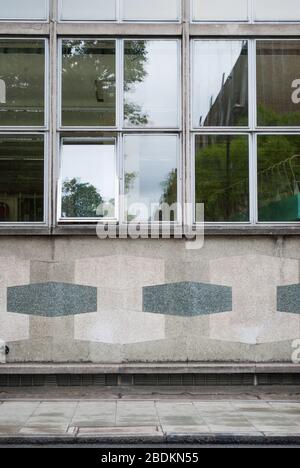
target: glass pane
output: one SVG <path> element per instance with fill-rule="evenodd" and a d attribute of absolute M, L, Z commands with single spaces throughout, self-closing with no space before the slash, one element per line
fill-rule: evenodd
<path fill-rule="evenodd" d="M 125 65 L 124 88 L 124 113 L 125 125 L 129 127 L 157 127 L 166 128 L 179 126 L 179 114 L 180 88 L 178 54 L 178 41 L 172 40 L 160 40 L 148 41 L 136 40 L 134 41 L 125 41 Z"/>
<path fill-rule="evenodd" d="M 197 135 L 195 145 L 195 183 L 196 203 L 204 203 L 205 217 L 205 222 L 245 222 L 249 221 L 249 181 L 248 158 L 248 137 L 245 135 Z"/>
<path fill-rule="evenodd" d="M 111 21 L 116 20 L 116 4 L 115 0 L 70 0 L 60 0 L 61 7 L 60 8 L 60 20 L 79 21 L 102 21 Z"/>
<path fill-rule="evenodd" d="M 300 4 L 299 0 L 254 0 L 254 4 L 255 20 L 258 21 L 300 21 Z"/>
<path fill-rule="evenodd" d="M 44 142 L 42 136 L 8 135 L 0 135 L 0 222 L 43 222 L 44 212 Z"/>
<path fill-rule="evenodd" d="M 61 218 L 74 218 L 115 217 L 116 168 L 115 151 L 115 144 L 114 140 L 101 141 L 97 140 L 88 140 L 84 139 L 80 140 L 64 139 L 62 147 L 61 164 L 62 197 L 61 202 Z"/>
<path fill-rule="evenodd" d="M 193 20 L 198 21 L 248 21 L 248 0 L 193 0 Z"/>
<path fill-rule="evenodd" d="M 38 40 L 31 41 L 23 40 L 6 40 L 2 39 L 0 42 L 0 126 L 44 126 L 44 92 L 45 60 L 45 48 L 44 41 Z"/>
<path fill-rule="evenodd" d="M 67 126 L 114 126 L 116 122 L 115 119 L 116 96 L 115 73 L 116 68 L 115 63 L 115 41 L 81 40 L 63 40 L 62 77 L 62 125 Z"/>
<path fill-rule="evenodd" d="M 166 21 L 175 21 L 179 19 L 180 13 L 180 0 L 123 0 L 123 20 L 131 20 Z"/>
<path fill-rule="evenodd" d="M 47 6 L 47 0 L 0 0 L 0 20 L 44 20 L 48 17 Z"/>
<path fill-rule="evenodd" d="M 288 222 L 300 221 L 300 135 L 258 135 L 258 199 L 259 221 Z"/>
<path fill-rule="evenodd" d="M 220 126 L 248 126 L 248 46 L 247 41 L 194 41 L 193 70 L 193 99 L 192 103 L 193 111 L 193 127 Z"/>
<path fill-rule="evenodd" d="M 257 121 L 259 126 L 300 126 L 300 121 L 300 41 L 257 41 Z"/>
<path fill-rule="evenodd" d="M 126 205 L 127 205 L 126 214 L 128 221 L 169 221 L 162 216 L 160 208 L 162 204 L 168 204 L 170 207 L 177 202 L 177 163 L 178 141 L 176 136 L 164 135 L 155 136 L 151 135 L 147 136 L 130 136 L 126 135 L 124 145 L 125 183 Z M 176 219 L 176 212 L 171 211 L 170 220 Z"/>

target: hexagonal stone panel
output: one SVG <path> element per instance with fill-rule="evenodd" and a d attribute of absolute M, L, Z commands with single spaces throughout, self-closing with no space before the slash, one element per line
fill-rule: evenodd
<path fill-rule="evenodd" d="M 224 312 L 228 312 L 232 310 L 232 291 L 231 287 L 203 283 L 191 282 L 181 282 L 152 286 L 143 288 L 143 311 L 146 312 L 182 316 L 192 316 L 212 314 Z"/>
<path fill-rule="evenodd" d="M 296 285 L 279 286 L 277 289 L 277 310 L 280 312 L 285 312 L 289 313 L 300 314 L 300 284 L 294 284 Z"/>
<path fill-rule="evenodd" d="M 21 286 L 7 287 L 7 311 L 15 313 L 53 317 L 89 313 L 97 311 L 97 288 L 93 287 L 65 283 L 47 282 L 49 283 L 32 284 Z"/>

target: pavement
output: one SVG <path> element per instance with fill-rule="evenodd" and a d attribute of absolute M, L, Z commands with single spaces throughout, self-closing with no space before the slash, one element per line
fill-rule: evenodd
<path fill-rule="evenodd" d="M 141 391 L 131 389 L 124 393 L 110 393 L 96 395 L 96 388 L 91 395 L 82 390 L 66 389 L 62 390 L 54 389 L 43 396 L 33 392 L 7 388 L 0 390 L 0 445 L 13 444 L 85 444 L 102 443 L 122 444 L 147 443 L 154 444 L 191 443 L 208 444 L 212 443 L 261 444 L 300 444 L 300 401 L 298 392 L 289 394 L 279 392 L 272 394 L 242 393 L 238 389 L 224 394 L 217 390 L 207 395 L 195 390 L 183 391 L 153 389 L 155 397 L 150 389 Z"/>

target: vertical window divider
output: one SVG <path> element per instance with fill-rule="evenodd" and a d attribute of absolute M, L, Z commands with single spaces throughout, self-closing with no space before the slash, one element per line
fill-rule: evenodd
<path fill-rule="evenodd" d="M 116 67 L 116 126 L 119 131 L 123 130 L 124 112 L 124 107 L 123 103 L 124 99 L 124 39 L 116 39 L 116 62 L 117 60 Z"/>
<path fill-rule="evenodd" d="M 257 220 L 257 191 L 256 184 L 257 186 L 256 167 L 256 150 L 255 145 L 256 141 L 255 137 L 256 119 L 256 41 L 248 38 L 248 61 L 249 65 L 248 78 L 249 82 L 248 86 L 249 114 L 249 131 L 250 129 L 249 138 L 249 200 L 250 206 L 249 205 L 250 224 L 256 224 Z"/>

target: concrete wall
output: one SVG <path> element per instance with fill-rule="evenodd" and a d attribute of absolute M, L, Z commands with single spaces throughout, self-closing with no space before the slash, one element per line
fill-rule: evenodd
<path fill-rule="evenodd" d="M 291 362 L 292 341 L 300 337 L 300 279 L 299 275 L 300 245 L 299 236 L 206 236 L 204 247 L 199 250 L 186 250 L 185 240 L 100 240 L 93 236 L 3 237 L 0 241 L 0 338 L 10 347 L 6 362 L 87 362 L 104 363 L 188 361 L 215 361 Z"/>

